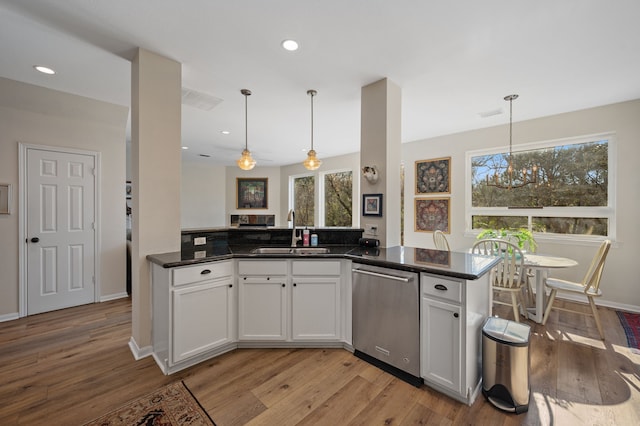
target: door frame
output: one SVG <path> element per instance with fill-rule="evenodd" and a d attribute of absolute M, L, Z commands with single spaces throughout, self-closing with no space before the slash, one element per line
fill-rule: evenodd
<path fill-rule="evenodd" d="M 64 147 L 33 144 L 18 142 L 19 151 L 18 200 L 18 239 L 19 245 L 18 249 L 19 259 L 19 317 L 27 316 L 27 270 L 28 266 L 26 252 L 27 226 L 26 196 L 27 184 L 27 152 L 31 149 L 69 154 L 76 154 L 92 156 L 95 164 L 94 177 L 94 271 L 95 280 L 94 285 L 94 304 L 100 301 L 101 276 L 100 271 L 101 252 L 99 251 L 101 230 L 100 200 L 101 176 L 101 157 L 100 152 Z"/>

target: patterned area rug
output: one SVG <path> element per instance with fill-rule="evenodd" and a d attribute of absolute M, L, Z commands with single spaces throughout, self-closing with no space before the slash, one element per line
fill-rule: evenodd
<path fill-rule="evenodd" d="M 183 382 L 175 382 L 156 391 L 131 402 L 105 415 L 85 424 L 85 426 L 137 425 L 168 426 L 215 426 L 215 424 Z"/>
<path fill-rule="evenodd" d="M 637 354 L 640 350 L 640 314 L 626 312 L 616 311 L 627 338 L 628 346 L 633 349 L 631 350 Z"/>

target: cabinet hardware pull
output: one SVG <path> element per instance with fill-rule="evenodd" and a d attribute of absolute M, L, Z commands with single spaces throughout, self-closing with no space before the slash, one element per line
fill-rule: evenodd
<path fill-rule="evenodd" d="M 211 270 L 210 269 L 206 269 L 202 271 L 201 272 L 202 275 L 206 275 L 211 273 Z"/>
<path fill-rule="evenodd" d="M 440 284 L 436 284 L 434 287 L 435 289 L 443 291 L 447 291 L 449 289 L 444 285 Z"/>
<path fill-rule="evenodd" d="M 31 242 L 35 243 L 39 242 L 39 238 L 37 237 L 33 237 L 32 239 L 31 237 Z"/>
<path fill-rule="evenodd" d="M 366 270 L 357 269 L 353 268 L 351 272 L 355 273 L 373 276 L 377 277 L 386 278 L 393 280 L 405 282 L 409 282 L 414 278 L 410 277 L 406 277 L 398 276 L 387 274 L 380 273 Z"/>
<path fill-rule="evenodd" d="M 297 285 L 297 283 L 293 283 L 293 286 L 296 287 Z"/>
<path fill-rule="evenodd" d="M 270 280 L 270 277 L 265 278 L 268 280 Z"/>
<path fill-rule="evenodd" d="M 231 288 L 234 286 L 231 284 L 229 284 L 228 287 Z"/>
<path fill-rule="evenodd" d="M 285 287 L 285 285 L 286 284 L 282 283 L 282 287 Z"/>
<path fill-rule="evenodd" d="M 459 315 L 457 312 L 452 315 L 456 318 L 460 317 L 459 316 Z"/>

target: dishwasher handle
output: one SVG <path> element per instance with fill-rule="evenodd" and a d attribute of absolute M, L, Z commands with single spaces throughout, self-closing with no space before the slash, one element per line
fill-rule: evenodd
<path fill-rule="evenodd" d="M 403 282 L 407 282 L 411 281 L 414 277 L 409 277 L 392 275 L 365 270 L 357 269 L 353 268 L 351 272 L 356 273 L 367 275 L 394 280 Z"/>

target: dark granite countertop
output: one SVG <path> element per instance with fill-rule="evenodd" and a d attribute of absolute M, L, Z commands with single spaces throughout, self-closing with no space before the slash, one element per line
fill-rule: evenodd
<path fill-rule="evenodd" d="M 388 248 L 370 248 L 358 247 L 347 253 L 346 257 L 357 263 L 367 264 L 386 267 L 414 272 L 423 272 L 467 280 L 475 280 L 489 272 L 501 259 L 495 257 L 475 255 L 464 252 L 450 252 L 431 249 L 396 246 Z"/>
<path fill-rule="evenodd" d="M 219 245 L 196 251 L 187 251 L 148 255 L 148 260 L 165 268 L 169 268 L 236 258 L 264 258 L 268 259 L 279 258 L 346 258 L 358 263 L 367 264 L 417 272 L 423 272 L 469 280 L 475 280 L 487 273 L 494 266 L 499 262 L 499 258 L 475 255 L 462 252 L 451 252 L 429 249 L 398 246 L 387 248 L 371 248 L 348 246 L 322 246 L 329 248 L 329 253 L 299 254 L 257 254 L 251 252 L 257 247 L 249 245 L 232 246 L 224 245 Z"/>

